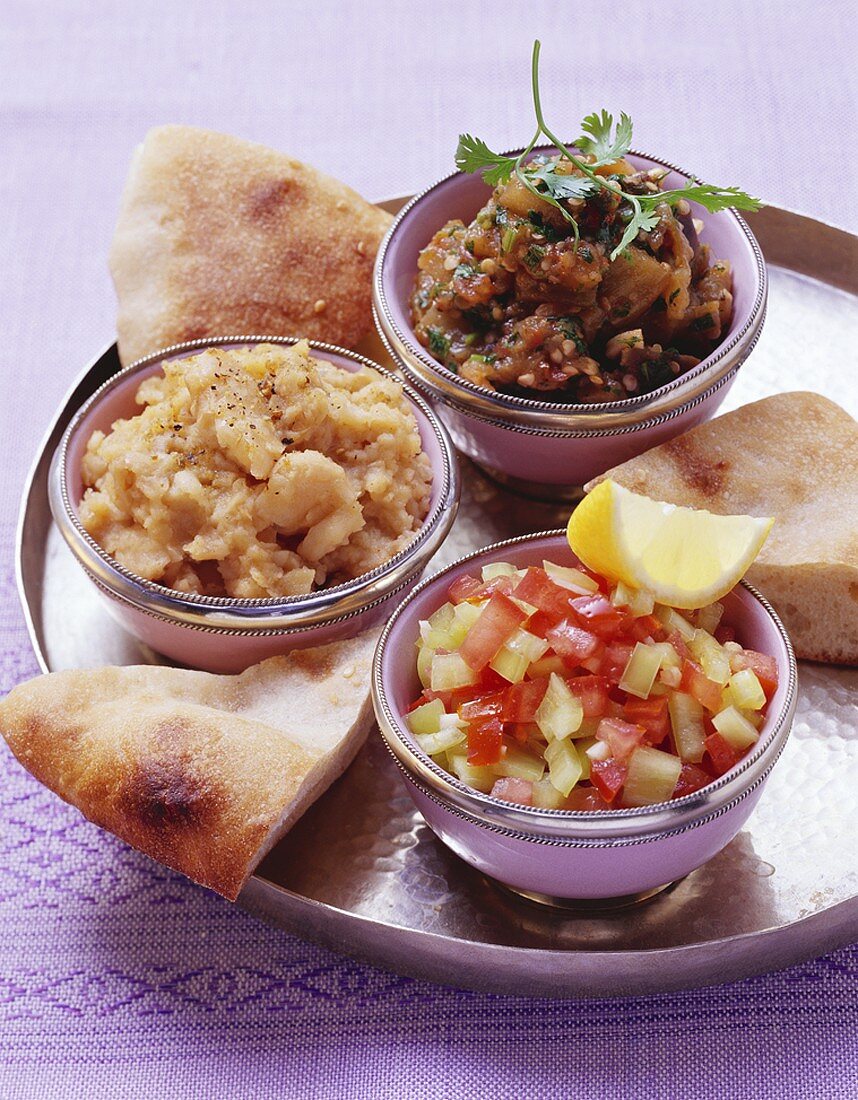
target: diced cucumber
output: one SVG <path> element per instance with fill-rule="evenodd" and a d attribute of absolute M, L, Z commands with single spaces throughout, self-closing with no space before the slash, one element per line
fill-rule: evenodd
<path fill-rule="evenodd" d="M 653 612 L 668 632 L 677 631 L 682 638 L 687 641 L 693 636 L 696 628 L 673 608 L 664 605 L 656 604 Z"/>
<path fill-rule="evenodd" d="M 467 763 L 467 754 L 460 754 L 448 753 L 448 759 L 452 773 L 462 782 L 476 790 L 486 793 L 490 792 L 496 778 L 491 767 L 485 766 L 473 766 Z"/>
<path fill-rule="evenodd" d="M 431 662 L 430 685 L 432 692 L 448 691 L 474 684 L 478 681 L 479 674 L 467 666 L 458 652 L 443 654 L 434 654 Z"/>
<path fill-rule="evenodd" d="M 511 601 L 517 606 L 529 617 L 533 615 L 538 609 L 533 605 L 514 596 L 510 596 Z"/>
<path fill-rule="evenodd" d="M 683 761 L 698 763 L 702 760 L 705 749 L 705 738 L 706 734 L 703 721 L 703 708 L 690 694 L 675 692 L 668 697 L 668 708 L 674 740 L 678 752 Z"/>
<path fill-rule="evenodd" d="M 443 648 L 451 648 L 448 644 L 449 631 L 454 619 L 455 609 L 451 603 L 445 603 L 426 620 L 420 622 L 420 630 L 422 641 L 432 649 Z"/>
<path fill-rule="evenodd" d="M 517 571 L 515 566 L 505 562 L 493 562 L 487 564 L 482 567 L 481 572 L 482 580 L 486 583 L 497 577 L 504 576 L 514 576 Z"/>
<path fill-rule="evenodd" d="M 751 722 L 737 710 L 735 706 L 730 706 L 713 716 L 712 723 L 720 735 L 736 750 L 743 750 L 754 744 L 758 738 L 758 732 Z"/>
<path fill-rule="evenodd" d="M 556 673 L 551 673 L 548 686 L 535 716 L 536 723 L 549 741 L 567 738 L 579 728 L 583 719 L 583 708 L 579 699 Z"/>
<path fill-rule="evenodd" d="M 479 617 L 487 600 L 476 604 L 464 602 L 455 606 L 453 619 L 448 629 L 449 641 L 447 645 L 437 647 L 454 650 L 459 648 L 473 625 Z"/>
<path fill-rule="evenodd" d="M 533 805 L 538 808 L 551 809 L 563 809 L 566 798 L 554 785 L 549 777 L 545 777 L 533 784 Z"/>
<path fill-rule="evenodd" d="M 661 664 L 661 653 L 655 646 L 638 642 L 633 649 L 619 682 L 619 687 L 630 694 L 642 699 L 648 698 Z"/>
<path fill-rule="evenodd" d="M 524 679 L 530 663 L 527 658 L 519 653 L 514 652 L 505 644 L 498 652 L 488 666 L 511 683 L 517 683 Z"/>
<path fill-rule="evenodd" d="M 582 764 L 574 744 L 569 740 L 550 742 L 545 751 L 545 757 L 549 767 L 549 777 L 552 785 L 565 796 L 568 796 L 571 790 L 582 776 Z"/>
<path fill-rule="evenodd" d="M 697 624 L 700 629 L 704 630 L 713 635 L 720 623 L 723 614 L 724 608 L 722 604 L 716 602 L 698 610 L 696 618 Z"/>
<path fill-rule="evenodd" d="M 518 627 L 515 632 L 505 643 L 506 647 L 513 652 L 519 654 L 527 659 L 528 664 L 539 661 L 549 648 L 549 644 L 546 640 Z"/>
<path fill-rule="evenodd" d="M 648 747 L 638 747 L 632 754 L 629 761 L 628 772 L 623 788 L 622 801 L 625 806 L 645 806 L 670 800 L 681 772 L 682 763 L 680 759 L 672 754 Z"/>
<path fill-rule="evenodd" d="M 766 697 L 758 678 L 752 669 L 746 669 L 735 673 L 729 678 L 729 688 L 733 703 L 738 710 L 759 710 L 766 704 Z"/>
<path fill-rule="evenodd" d="M 529 675 L 531 679 L 546 677 L 553 673 L 561 675 L 568 671 L 563 661 L 559 656 L 552 654 L 532 663 L 529 670 Z"/>
<path fill-rule="evenodd" d="M 414 734 L 416 742 L 427 755 L 434 756 L 462 744 L 466 738 L 465 730 L 459 726 L 449 726 L 436 732 L 419 735 Z"/>
<path fill-rule="evenodd" d="M 652 648 L 657 650 L 660 655 L 660 665 L 662 670 L 666 668 L 681 669 L 681 660 L 675 648 L 668 642 L 656 642 L 652 644 Z"/>
<path fill-rule="evenodd" d="M 720 644 L 712 635 L 701 629 L 697 629 L 688 643 L 689 648 L 701 666 L 706 676 L 715 683 L 722 685 L 726 684 L 730 678 L 730 667 L 729 656 Z"/>
<path fill-rule="evenodd" d="M 581 594 L 591 594 L 599 591 L 597 582 L 582 572 L 573 568 L 560 566 L 548 561 L 543 561 L 543 568 L 551 580 L 559 586 Z"/>
<path fill-rule="evenodd" d="M 495 775 L 501 777 L 513 777 L 536 782 L 543 777 L 545 770 L 545 764 L 543 758 L 516 746 L 510 745 L 499 763 L 491 767 Z"/>
<path fill-rule="evenodd" d="M 417 657 L 417 672 L 421 683 L 424 688 L 429 687 L 431 682 L 431 671 L 432 661 L 435 655 L 435 650 L 425 645 L 419 645 Z"/>
<path fill-rule="evenodd" d="M 416 708 L 407 715 L 408 726 L 415 735 L 435 734 L 441 727 L 440 718 L 445 713 L 443 704 L 440 699 L 435 699 Z"/>
<path fill-rule="evenodd" d="M 639 589 L 635 589 L 619 581 L 611 596 L 611 602 L 616 606 L 627 607 L 635 618 L 652 614 L 654 607 L 654 599 L 651 594 Z"/>

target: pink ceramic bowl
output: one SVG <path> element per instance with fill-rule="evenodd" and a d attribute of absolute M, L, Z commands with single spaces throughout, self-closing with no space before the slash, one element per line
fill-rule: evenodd
<path fill-rule="evenodd" d="M 479 176 L 456 172 L 435 184 L 409 202 L 394 221 L 377 254 L 373 293 L 376 323 L 386 344 L 414 385 L 431 398 L 459 449 L 501 481 L 533 496 L 562 497 L 598 474 L 711 418 L 724 398 L 738 370 L 756 343 L 764 321 L 767 291 L 766 269 L 760 248 L 744 220 L 731 209 L 711 215 L 692 203 L 693 212 L 705 221 L 704 237 L 717 257 L 731 261 L 734 274 L 734 309 L 732 323 L 721 345 L 695 368 L 653 393 L 606 404 L 563 405 L 493 393 L 468 382 L 435 361 L 413 335 L 409 306 L 419 253 L 439 228 L 454 217 L 469 222 L 489 197 L 490 189 Z M 648 156 L 632 154 L 627 158 L 639 168 L 667 167 L 666 187 L 684 184 L 687 175 L 673 166 Z M 555 152 L 549 146 L 535 152 Z"/>
<path fill-rule="evenodd" d="M 79 469 L 87 441 L 95 429 L 107 430 L 116 419 L 139 411 L 133 399 L 140 381 L 160 371 L 163 362 L 210 347 L 239 346 L 264 342 L 289 345 L 298 341 L 283 337 L 245 336 L 190 341 L 144 358 L 113 376 L 85 403 L 70 422 L 55 453 L 49 477 L 49 494 L 52 514 L 69 547 L 120 624 L 153 649 L 181 663 L 216 672 L 235 672 L 274 654 L 349 637 L 383 622 L 400 599 L 417 583 L 428 562 L 448 534 L 458 507 L 459 483 L 455 454 L 447 433 L 426 403 L 407 385 L 404 389 L 433 469 L 433 485 L 428 516 L 412 543 L 386 564 L 347 583 L 302 596 L 285 598 L 242 599 L 184 594 L 136 576 L 107 554 L 85 531 L 76 512 L 83 490 Z M 310 341 L 313 354 L 352 372 L 365 365 L 389 376 L 389 372 L 356 353 Z"/>
<path fill-rule="evenodd" d="M 425 619 L 445 600 L 448 587 L 461 574 L 477 572 L 487 562 L 503 559 L 521 567 L 548 560 L 571 565 L 577 563 L 562 532 L 550 532 L 502 542 L 459 560 L 422 584 L 401 604 L 384 630 L 376 652 L 373 679 L 374 706 L 382 734 L 403 775 L 410 794 L 429 826 L 447 846 L 473 867 L 515 891 L 539 900 L 604 899 L 622 903 L 647 895 L 688 874 L 716 854 L 737 834 L 757 803 L 764 784 L 786 741 L 795 709 L 797 686 L 795 661 L 787 634 L 766 600 L 744 583 L 724 598 L 726 622 L 735 627 L 738 640 L 747 647 L 776 656 L 780 681 L 755 748 L 731 771 L 698 792 L 670 802 L 641 808 L 594 812 L 545 810 L 513 804 L 473 790 L 438 766 L 418 748 L 404 719 L 409 702 L 420 694 L 415 657 L 420 620 Z"/>

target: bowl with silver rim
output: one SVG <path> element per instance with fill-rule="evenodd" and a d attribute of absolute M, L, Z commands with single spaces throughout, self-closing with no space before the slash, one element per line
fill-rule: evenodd
<path fill-rule="evenodd" d="M 381 733 L 417 808 L 442 842 L 473 867 L 508 888 L 533 900 L 575 904 L 622 905 L 650 896 L 713 858 L 737 834 L 756 804 L 787 739 L 796 706 L 798 672 L 789 639 L 774 611 L 760 594 L 742 582 L 724 598 L 724 621 L 733 627 L 742 645 L 775 657 L 780 683 L 770 702 L 756 743 L 735 767 L 696 792 L 676 799 L 639 808 L 584 811 L 542 809 L 513 803 L 473 789 L 441 767 L 420 749 L 405 719 L 410 704 L 420 693 L 415 647 L 421 624 L 446 600 L 449 586 L 460 577 L 477 574 L 489 562 L 504 561 L 518 567 L 542 564 L 544 558 L 561 565 L 577 565 L 562 530 L 520 537 L 471 553 L 424 581 L 397 609 L 381 636 L 376 652 L 373 673 L 373 701 Z"/>
<path fill-rule="evenodd" d="M 139 411 L 133 399 L 142 380 L 160 371 L 165 361 L 185 357 L 208 348 L 230 348 L 266 343 L 290 346 L 299 342 L 296 338 L 260 336 L 229 336 L 195 340 L 169 347 L 137 361 L 110 378 L 86 401 L 69 423 L 53 456 L 48 484 L 51 511 L 62 536 L 115 620 L 152 649 L 182 663 L 216 672 L 235 672 L 274 654 L 347 638 L 382 623 L 399 600 L 417 583 L 431 557 L 445 540 L 457 512 L 460 487 L 455 453 L 446 430 L 427 403 L 407 384 L 402 388 L 433 471 L 429 511 L 411 543 L 383 565 L 346 582 L 299 596 L 243 599 L 181 592 L 136 575 L 107 553 L 84 529 L 77 511 L 82 494 L 81 459 L 93 430 L 107 431 L 115 420 Z M 391 373 L 360 354 L 310 340 L 311 353 L 351 372 L 368 366 L 387 378 Z"/>
<path fill-rule="evenodd" d="M 448 428 L 457 447 L 498 480 L 512 488 L 544 499 L 564 499 L 594 476 L 697 425 L 714 414 L 759 337 L 765 318 L 767 294 L 766 268 L 759 245 L 744 220 L 732 209 L 710 214 L 691 202 L 691 213 L 704 220 L 703 236 L 715 255 L 731 263 L 733 271 L 733 315 L 722 342 L 696 366 L 656 390 L 623 400 L 591 404 L 563 404 L 508 395 L 478 386 L 437 362 L 414 335 L 409 302 L 417 271 L 418 256 L 437 230 L 455 218 L 468 223 L 491 195 L 491 189 L 479 176 L 456 172 L 427 187 L 401 210 L 380 246 L 374 270 L 373 301 L 377 327 L 387 347 L 414 386 L 430 398 Z M 673 165 L 648 155 L 631 153 L 625 158 L 638 169 L 663 169 L 665 187 L 684 186 L 689 176 Z M 533 150 L 537 155 L 557 152 L 548 146 Z"/>

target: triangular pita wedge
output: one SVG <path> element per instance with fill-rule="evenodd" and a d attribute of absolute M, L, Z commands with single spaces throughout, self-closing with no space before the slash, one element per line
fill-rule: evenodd
<path fill-rule="evenodd" d="M 746 576 L 770 600 L 786 626 L 799 658 L 858 665 L 858 424 L 841 407 L 816 393 L 794 392 L 769 397 L 722 415 L 603 474 L 632 490 L 660 500 L 726 514 L 773 515 L 776 522 L 758 558 Z M 603 477 L 586 485 L 589 490 Z"/>
<path fill-rule="evenodd" d="M 368 690 L 375 634 L 272 658 L 234 677 L 148 665 L 56 672 L 19 685 L 0 704 L 0 728 L 19 762 L 38 779 L 95 822 L 154 859 L 233 900 L 258 862 L 304 811 L 345 770 L 365 738 L 372 721 Z"/>
<path fill-rule="evenodd" d="M 375 253 L 392 216 L 371 205 L 345 185 L 280 152 L 230 136 L 187 126 L 168 125 L 151 130 L 132 160 L 110 254 L 110 265 L 119 301 L 118 326 L 120 358 L 124 364 L 172 344 L 201 337 L 239 334 L 301 336 L 352 348 L 372 328 L 371 277 Z"/>

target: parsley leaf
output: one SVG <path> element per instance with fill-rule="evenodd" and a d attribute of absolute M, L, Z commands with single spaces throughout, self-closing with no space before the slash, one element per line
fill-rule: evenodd
<path fill-rule="evenodd" d="M 618 244 L 609 255 L 612 262 L 634 241 L 641 230 L 648 231 L 653 230 L 658 223 L 660 216 L 655 210 L 642 208 L 640 202 L 634 201 L 632 205 L 632 215 Z"/>
<path fill-rule="evenodd" d="M 658 201 L 665 201 L 674 204 L 683 198 L 700 204 L 709 212 L 717 212 L 731 207 L 741 210 L 756 211 L 762 206 L 761 200 L 753 197 L 735 187 L 722 188 L 701 183 L 697 181 L 691 181 L 688 185 L 679 189 L 661 192 L 652 197 Z"/>
<path fill-rule="evenodd" d="M 573 198 L 584 198 L 595 193 L 600 188 L 588 176 L 560 174 L 556 171 L 556 162 L 548 162 L 528 171 L 530 178 L 544 184 L 547 194 L 557 201 Z"/>
<path fill-rule="evenodd" d="M 585 132 L 575 143 L 582 152 L 596 158 L 593 167 L 611 163 L 623 157 L 630 149 L 632 137 L 632 119 L 623 112 L 617 125 L 615 134 L 612 139 L 613 116 L 604 109 L 599 113 L 593 113 L 585 117 L 582 123 L 582 128 Z"/>
<path fill-rule="evenodd" d="M 470 173 L 481 172 L 485 182 L 492 186 L 496 186 L 507 181 L 516 167 L 516 160 L 491 151 L 485 142 L 468 134 L 461 134 L 455 156 L 455 162 L 459 170 Z"/>

